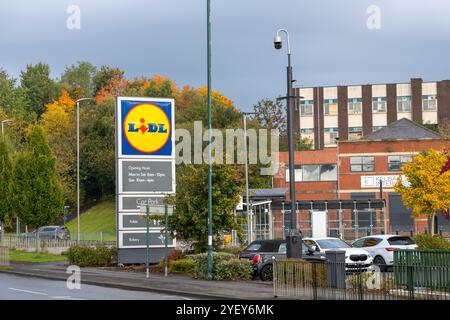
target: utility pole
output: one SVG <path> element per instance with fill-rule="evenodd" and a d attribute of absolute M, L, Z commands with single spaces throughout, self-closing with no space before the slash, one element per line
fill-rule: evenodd
<path fill-rule="evenodd" d="M 212 163 L 211 132 L 212 128 L 211 109 L 211 0 L 207 0 L 207 96 L 208 118 L 208 260 L 208 279 L 212 281 L 213 257 L 213 238 L 212 225 L 213 221 L 212 202 Z"/>
<path fill-rule="evenodd" d="M 279 33 L 282 32 L 286 34 L 288 47 L 287 86 L 287 96 L 283 98 L 287 101 L 288 134 L 289 156 L 290 201 L 291 217 L 291 225 L 289 233 L 286 237 L 287 247 L 287 258 L 301 258 L 302 254 L 302 238 L 300 233 L 297 228 L 296 203 L 295 178 L 295 161 L 294 128 L 293 109 L 292 98 L 301 98 L 299 97 L 294 97 L 293 92 L 292 65 L 291 67 L 291 52 L 289 36 L 289 32 L 285 29 L 279 29 L 274 40 L 274 45 L 276 49 L 282 49 L 282 42 Z"/>

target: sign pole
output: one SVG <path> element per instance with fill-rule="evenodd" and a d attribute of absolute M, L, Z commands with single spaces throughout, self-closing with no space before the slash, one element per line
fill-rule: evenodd
<path fill-rule="evenodd" d="M 149 235 L 149 214 L 150 208 L 149 210 L 149 205 L 146 205 L 146 278 L 149 278 L 149 257 L 150 259 L 149 253 L 150 255 L 149 247 L 150 243 Z"/>
<path fill-rule="evenodd" d="M 167 277 L 168 273 L 168 207 L 166 203 L 164 208 L 165 212 L 165 234 L 164 238 L 165 252 L 165 277 Z"/>

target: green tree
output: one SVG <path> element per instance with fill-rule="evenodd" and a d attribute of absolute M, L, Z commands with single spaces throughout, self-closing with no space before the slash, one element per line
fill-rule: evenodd
<path fill-rule="evenodd" d="M 9 116 L 16 115 L 24 112 L 24 103 L 25 101 L 21 90 L 16 87 L 16 80 L 10 77 L 4 70 L 0 69 L 0 108 L 7 112 Z"/>
<path fill-rule="evenodd" d="M 2 136 L 0 138 L 0 196 L 0 221 L 4 221 L 8 219 L 11 215 L 12 207 L 12 170 L 12 166 L 8 148 L 6 143 Z"/>
<path fill-rule="evenodd" d="M 278 129 L 281 134 L 285 134 L 287 125 L 287 120 L 283 105 L 279 100 L 274 101 L 270 99 L 262 99 L 256 103 L 253 107 L 255 115 L 254 117 L 259 123 L 261 127 L 268 129 Z"/>
<path fill-rule="evenodd" d="M 45 110 L 45 105 L 52 101 L 52 99 L 56 97 L 58 92 L 56 83 L 50 78 L 50 69 L 48 65 L 41 62 L 35 65 L 27 65 L 26 70 L 22 71 L 20 76 L 21 80 L 21 88 L 25 98 L 26 110 L 28 112 L 34 112 L 39 117 Z"/>
<path fill-rule="evenodd" d="M 16 157 L 13 168 L 13 175 L 14 209 L 23 224 L 36 228 L 51 223 L 62 214 L 64 204 L 62 190 L 56 175 L 56 168 L 55 159 L 47 142 L 43 129 L 39 126 L 34 125 L 30 129 L 27 138 L 27 145 L 25 151 L 21 153 Z"/>
<path fill-rule="evenodd" d="M 402 199 L 406 206 L 413 209 L 413 217 L 418 217 L 423 215 L 428 217 L 430 226 L 431 234 L 434 234 L 434 218 L 437 210 L 447 211 L 450 206 L 450 170 L 447 170 L 446 164 L 450 161 L 450 151 L 439 151 L 431 149 L 414 157 L 414 161 L 406 164 L 401 168 L 407 179 L 407 183 L 400 178 L 395 186 L 395 190 L 402 196 Z"/>
<path fill-rule="evenodd" d="M 208 229 L 208 178 L 208 165 L 205 164 L 201 165 L 180 165 L 177 169 L 177 192 L 173 201 L 176 206 L 176 209 L 169 222 L 171 232 L 176 231 L 177 238 L 189 241 L 194 241 L 194 247 L 197 252 L 203 252 L 207 249 Z M 227 165 L 213 165 L 212 185 L 213 203 L 213 235 L 216 239 L 224 232 L 228 233 L 232 230 L 238 230 L 239 235 L 242 236 L 242 231 L 239 227 L 238 222 L 234 214 L 234 210 L 239 200 L 239 195 L 243 190 L 242 171 L 233 166 Z"/>
<path fill-rule="evenodd" d="M 80 177 L 85 200 L 99 199 L 115 193 L 115 151 L 114 147 L 115 143 L 114 105 L 114 101 L 108 100 L 100 104 L 87 106 L 81 109 L 80 121 L 81 125 L 80 132 L 80 138 L 81 142 L 80 151 Z"/>
<path fill-rule="evenodd" d="M 75 65 L 72 65 L 66 68 L 64 72 L 61 77 L 61 87 L 68 92 L 71 97 L 75 100 L 86 97 L 92 97 L 94 92 L 94 77 L 96 73 L 96 67 L 89 62 L 79 62 Z"/>

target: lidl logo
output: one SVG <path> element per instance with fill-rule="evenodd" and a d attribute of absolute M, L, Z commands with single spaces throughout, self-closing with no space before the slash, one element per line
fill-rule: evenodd
<path fill-rule="evenodd" d="M 122 154 L 129 155 L 166 155 L 170 156 L 172 151 L 172 142 L 171 111 L 171 107 L 170 103 L 147 102 L 140 102 L 122 101 Z"/>

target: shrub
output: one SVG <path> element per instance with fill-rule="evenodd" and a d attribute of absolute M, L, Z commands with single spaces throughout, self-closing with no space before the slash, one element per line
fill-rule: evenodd
<path fill-rule="evenodd" d="M 418 235 L 417 235 L 412 238 L 415 242 L 418 245 L 419 249 L 426 249 L 445 250 L 449 250 L 450 248 L 450 242 L 448 241 L 443 237 L 439 235 L 435 235 L 433 236 L 429 234 L 420 234 Z"/>
<path fill-rule="evenodd" d="M 94 248 L 90 247 L 74 246 L 69 249 L 66 254 L 70 263 L 76 265 L 80 267 L 103 267 L 110 266 L 116 263 L 117 253 L 116 248 L 109 248 L 103 245 L 98 245 Z"/>
<path fill-rule="evenodd" d="M 187 274 L 193 274 L 194 269 L 195 265 L 195 261 L 192 259 L 180 259 L 178 260 L 172 261 L 171 268 L 171 272 L 175 272 Z"/>
<path fill-rule="evenodd" d="M 181 251 L 177 250 L 172 250 L 168 255 L 168 272 L 171 272 L 171 266 L 174 261 L 180 260 L 185 258 L 185 256 Z M 158 262 L 154 269 L 157 271 L 162 272 L 164 272 L 165 263 L 165 259 L 164 258 Z"/>
<path fill-rule="evenodd" d="M 221 261 L 215 266 L 214 279 L 217 280 L 247 280 L 251 279 L 252 273 L 252 268 L 250 262 L 234 258 L 230 260 L 226 261 Z"/>
<path fill-rule="evenodd" d="M 213 279 L 218 280 L 232 279 L 236 280 L 241 279 L 250 279 L 252 270 L 249 261 L 241 261 L 235 258 L 234 254 L 219 252 L 213 252 L 213 268 L 212 273 Z M 201 254 L 190 256 L 194 262 L 193 276 L 196 278 L 207 278 L 208 272 L 208 256 L 206 252 Z"/>

